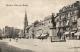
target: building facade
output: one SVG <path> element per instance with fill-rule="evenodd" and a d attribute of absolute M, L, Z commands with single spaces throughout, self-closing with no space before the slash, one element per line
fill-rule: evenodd
<path fill-rule="evenodd" d="M 46 18 L 42 21 L 37 21 L 33 23 L 33 24 L 28 26 L 26 29 L 27 31 L 28 29 L 28 33 L 29 37 L 42 38 L 48 39 L 46 38 L 51 37 L 52 39 L 56 39 L 65 40 L 66 38 L 71 39 L 75 39 L 75 32 L 76 34 L 79 30 L 80 32 L 80 2 L 78 1 L 77 1 L 71 5 L 65 6 L 61 9 L 58 11 L 60 12 L 55 15 L 57 16 L 54 16 L 53 12 L 52 15 L 45 17 Z"/>
<path fill-rule="evenodd" d="M 23 30 L 22 29 L 18 29 L 13 27 L 5 26 L 4 30 L 4 34 L 3 32 L 4 36 L 3 34 L 4 38 L 13 38 L 24 37 L 23 34 Z"/>
<path fill-rule="evenodd" d="M 77 2 L 72 4 L 73 5 L 66 6 L 59 10 L 59 14 L 58 12 L 55 20 L 56 22 L 56 24 L 57 34 L 60 39 L 66 34 L 69 34 L 65 36 L 68 37 L 72 39 L 71 37 L 74 37 L 74 32 L 75 34 L 78 30 L 78 27 L 79 23 L 78 19 L 80 19 L 80 2 L 78 0 Z"/>
<path fill-rule="evenodd" d="M 9 38 L 13 36 L 14 34 L 14 28 L 12 27 L 5 26 L 5 30 L 4 31 L 5 37 Z"/>
<path fill-rule="evenodd" d="M 42 39 L 40 38 L 47 39 L 49 37 L 53 36 L 53 34 L 56 35 L 55 31 L 56 33 L 56 26 L 52 23 L 54 23 L 54 20 L 51 19 L 55 17 L 54 16 L 53 14 L 47 17 L 45 17 L 43 21 L 36 21 L 31 25 L 27 26 L 26 30 L 28 30 L 28 34 L 30 38 L 37 38 Z M 54 28 L 53 29 L 53 27 L 54 27 Z"/>

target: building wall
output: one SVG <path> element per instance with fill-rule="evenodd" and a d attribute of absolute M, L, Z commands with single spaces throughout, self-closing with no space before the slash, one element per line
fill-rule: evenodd
<path fill-rule="evenodd" d="M 57 33 L 60 34 L 60 33 L 64 33 L 68 31 L 69 32 L 75 31 L 76 33 L 78 27 L 77 26 L 79 24 L 78 18 L 79 19 L 79 14 L 80 14 L 79 10 L 80 11 L 80 2 L 73 3 L 72 5 L 66 6 L 59 10 L 59 13 L 58 12 L 55 21 L 56 21 L 56 29 L 57 29 Z M 61 36 L 65 34 L 62 34 Z M 75 6 L 76 5 L 76 6 Z M 60 36 L 60 35 L 59 35 Z"/>
<path fill-rule="evenodd" d="M 72 5 L 65 6 L 59 10 L 59 13 L 57 13 L 57 15 L 55 16 L 55 18 L 51 18 L 54 17 L 52 15 L 51 16 L 48 16 L 43 21 L 38 22 L 36 25 L 34 24 L 34 25 L 31 25 L 31 27 L 30 26 L 28 30 L 29 30 L 29 35 L 31 36 L 32 34 L 34 34 L 36 38 L 37 36 L 41 36 L 42 34 L 49 34 L 49 36 L 57 36 L 58 38 L 62 39 L 62 37 L 63 37 L 65 32 L 70 32 L 70 33 L 74 31 L 74 32 L 77 32 L 78 30 L 80 30 L 79 28 L 80 28 L 79 22 L 80 20 L 79 19 L 80 19 L 80 2 L 78 1 L 72 4 Z M 54 21 L 53 23 L 52 21 Z M 56 26 L 54 26 L 56 24 Z M 54 24 L 54 23 L 56 23 Z M 54 19 L 54 20 L 53 20 Z M 32 28 L 33 27 L 33 28 Z M 34 33 L 33 33 L 34 32 Z"/>
<path fill-rule="evenodd" d="M 15 38 L 20 36 L 24 34 L 22 34 L 20 35 L 19 31 L 20 33 L 21 29 L 18 29 L 13 27 L 5 26 L 4 31 L 4 35 L 5 33 L 4 37 L 11 38 Z"/>
<path fill-rule="evenodd" d="M 3 33 L 1 28 L 0 30 L 0 38 L 4 36 L 3 35 L 2 33 Z"/>
<path fill-rule="evenodd" d="M 39 23 L 41 24 L 39 24 L 35 27 L 36 31 L 34 31 L 38 34 L 35 35 L 40 34 L 38 35 L 46 34 L 44 35 L 49 34 L 49 36 L 52 36 L 52 30 L 49 28 L 52 28 L 52 24 L 51 20 L 52 22 L 51 16 L 49 17 L 46 18 L 48 19 L 44 19 L 44 20 Z"/>
<path fill-rule="evenodd" d="M 53 36 L 53 29 L 54 31 L 52 21 L 52 16 L 50 16 L 46 17 L 43 21 L 38 21 L 40 22 L 35 25 L 36 24 L 32 25 L 29 25 L 31 26 L 26 29 L 30 32 L 28 32 L 30 38 L 31 37 L 32 37 L 34 34 L 35 38 L 39 38 L 38 37 L 43 35 L 43 33 L 46 37 L 46 34 L 50 36 L 47 37 L 52 36 Z M 56 35 L 55 33 L 54 35 Z M 55 32 L 56 32 L 56 31 L 55 30 Z"/>

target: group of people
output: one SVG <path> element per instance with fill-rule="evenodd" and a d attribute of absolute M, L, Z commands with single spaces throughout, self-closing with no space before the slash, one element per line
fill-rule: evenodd
<path fill-rule="evenodd" d="M 17 41 L 15 42 L 18 42 L 18 38 L 13 39 Z M 12 39 L 12 38 L 10 38 L 9 40 L 11 43 Z"/>

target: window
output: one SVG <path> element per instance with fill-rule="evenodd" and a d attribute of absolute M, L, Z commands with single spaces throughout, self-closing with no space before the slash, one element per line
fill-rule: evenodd
<path fill-rule="evenodd" d="M 73 16 L 75 17 L 72 17 L 72 21 L 74 22 L 77 21 L 77 16 Z"/>
<path fill-rule="evenodd" d="M 74 13 L 77 14 L 78 12 L 78 10 L 75 10 Z"/>
<path fill-rule="evenodd" d="M 68 19 L 70 17 L 70 13 L 68 13 Z"/>

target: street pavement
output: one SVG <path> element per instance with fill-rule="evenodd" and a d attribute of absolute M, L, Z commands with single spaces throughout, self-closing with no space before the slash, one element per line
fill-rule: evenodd
<path fill-rule="evenodd" d="M 23 49 L 10 45 L 5 42 L 0 42 L 0 52 L 34 52 L 34 51 L 27 49 Z"/>
<path fill-rule="evenodd" d="M 0 42 L 7 42 L 7 44 L 21 49 L 22 50 L 32 50 L 32 52 L 80 52 L 80 40 L 68 40 L 65 42 L 50 42 L 49 40 L 45 40 L 33 39 L 18 39 L 18 41 L 17 41 L 13 39 L 10 41 L 8 40 L 10 39 L 2 39 L 4 40 L 0 40 Z"/>

